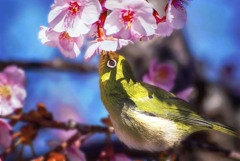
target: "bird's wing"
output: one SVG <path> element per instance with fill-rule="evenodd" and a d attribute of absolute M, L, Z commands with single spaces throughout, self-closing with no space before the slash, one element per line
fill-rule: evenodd
<path fill-rule="evenodd" d="M 131 87 L 133 92 L 132 92 L 130 97 L 136 105 L 137 109 L 141 111 L 164 118 L 172 120 L 186 124 L 195 126 L 199 126 L 201 128 L 212 128 L 212 124 L 201 117 L 191 110 L 191 105 L 185 101 L 179 98 L 178 98 L 173 94 L 157 87 L 144 83 L 138 83 Z M 141 95 L 137 94 L 141 92 Z"/>

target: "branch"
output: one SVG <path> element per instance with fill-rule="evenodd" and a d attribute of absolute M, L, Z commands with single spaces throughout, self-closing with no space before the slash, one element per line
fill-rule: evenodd
<path fill-rule="evenodd" d="M 54 59 L 56 60 L 45 62 L 36 62 L 18 61 L 0 61 L 0 69 L 2 69 L 9 65 L 13 65 L 14 64 L 22 68 L 29 69 L 33 69 L 50 68 L 56 70 L 66 70 L 82 72 L 95 72 L 97 71 L 97 67 L 92 65 L 89 65 L 81 63 L 82 64 L 78 63 L 66 62 L 59 59 Z"/>
<path fill-rule="evenodd" d="M 53 152 L 61 152 L 67 148 L 65 147 L 69 147 L 70 146 L 81 137 L 81 133 L 77 132 L 76 133 L 72 135 L 69 139 L 65 141 L 61 144 L 52 150 L 45 154 L 41 156 L 36 158 L 37 159 L 33 159 L 33 161 L 42 161 L 46 160 L 46 157 L 47 159 L 49 155 Z"/>
<path fill-rule="evenodd" d="M 108 133 L 113 131 L 111 128 L 103 126 L 91 125 L 82 124 L 75 121 L 71 120 L 67 122 L 60 122 L 53 120 L 49 120 L 41 118 L 37 119 L 33 117 L 30 117 L 26 115 L 18 114 L 13 114 L 15 115 L 4 116 L 0 116 L 0 118 L 10 119 L 10 120 L 18 122 L 19 121 L 27 122 L 39 126 L 43 128 L 52 128 L 66 130 L 78 130 L 81 134 L 96 133 Z"/>

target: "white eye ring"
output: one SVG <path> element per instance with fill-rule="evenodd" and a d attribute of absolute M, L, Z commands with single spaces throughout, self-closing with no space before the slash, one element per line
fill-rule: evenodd
<path fill-rule="evenodd" d="M 116 60 L 112 59 L 110 59 L 109 61 L 108 59 L 107 66 L 110 68 L 115 68 L 117 64 Z"/>

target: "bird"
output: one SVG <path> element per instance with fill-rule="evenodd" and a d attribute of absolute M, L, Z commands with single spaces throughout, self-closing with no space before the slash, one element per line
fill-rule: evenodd
<path fill-rule="evenodd" d="M 177 97 L 172 93 L 152 85 L 142 82 L 137 81 L 131 69 L 131 67 L 124 57 L 115 52 L 110 52 L 104 51 L 100 53 L 99 72 L 99 79 L 101 98 L 108 112 L 115 132 L 119 139 L 131 149 L 141 150 L 155 152 L 168 150 L 177 146 L 188 136 L 193 133 L 198 131 L 209 130 L 217 131 L 234 136 L 238 134 L 229 127 L 219 123 L 206 120 L 202 117 L 191 110 L 192 106 L 191 104 Z"/>

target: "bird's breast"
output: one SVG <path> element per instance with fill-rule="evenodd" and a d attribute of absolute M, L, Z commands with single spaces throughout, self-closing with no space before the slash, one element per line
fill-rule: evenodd
<path fill-rule="evenodd" d="M 112 122 L 116 133 L 120 140 L 130 147 L 136 149 L 140 150 L 155 151 L 159 151 L 168 149 L 176 145 L 180 142 L 183 137 L 183 132 L 177 128 L 177 124 L 173 121 L 155 116 L 151 116 L 141 112 L 135 110 L 130 108 L 126 109 L 123 108 L 120 119 L 118 119 L 111 117 Z"/>

